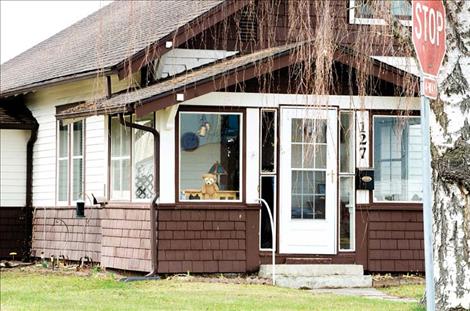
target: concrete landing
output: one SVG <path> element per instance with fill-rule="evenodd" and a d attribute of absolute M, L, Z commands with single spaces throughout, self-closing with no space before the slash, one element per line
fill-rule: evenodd
<path fill-rule="evenodd" d="M 283 287 L 294 288 L 314 289 L 329 288 L 366 288 L 372 286 L 372 276 L 367 275 L 363 275 L 363 267 L 359 265 L 315 264 L 311 265 L 288 265 L 276 265 L 276 285 Z M 272 278 L 272 265 L 260 265 L 259 276 L 265 278 Z"/>

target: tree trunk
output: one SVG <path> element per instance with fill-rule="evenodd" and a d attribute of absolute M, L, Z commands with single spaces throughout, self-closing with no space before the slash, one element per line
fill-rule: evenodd
<path fill-rule="evenodd" d="M 433 233 L 434 275 L 436 295 L 436 310 L 455 310 L 470 309 L 470 127 L 469 123 L 470 105 L 470 1 L 459 0 L 445 2 L 447 13 L 447 55 L 442 69 L 439 76 L 440 96 L 439 100 L 431 102 L 431 139 L 433 199 Z"/>

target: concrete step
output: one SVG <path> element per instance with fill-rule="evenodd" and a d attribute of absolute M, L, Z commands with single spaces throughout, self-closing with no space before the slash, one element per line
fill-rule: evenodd
<path fill-rule="evenodd" d="M 330 275 L 326 276 L 318 276 L 314 277 L 296 276 L 295 277 L 289 276 L 276 276 L 276 285 L 282 287 L 301 289 L 314 289 L 337 288 L 368 288 L 372 286 L 372 276 L 368 275 Z"/>
<path fill-rule="evenodd" d="M 294 264 L 290 265 L 286 264 L 282 264 L 280 265 L 276 265 L 276 275 L 293 276 L 303 276 L 312 277 L 316 276 L 339 275 L 353 275 L 362 276 L 364 273 L 362 265 L 346 264 Z M 260 265 L 259 275 L 262 277 L 266 277 L 270 278 L 272 271 L 272 265 Z"/>
<path fill-rule="evenodd" d="M 372 276 L 368 275 L 363 275 L 364 271 L 362 265 L 319 264 L 311 265 L 290 265 L 282 264 L 276 266 L 276 285 L 283 287 L 294 288 L 307 288 L 311 289 L 332 288 L 351 288 L 372 287 Z M 260 265 L 259 277 L 272 278 L 272 265 Z"/>

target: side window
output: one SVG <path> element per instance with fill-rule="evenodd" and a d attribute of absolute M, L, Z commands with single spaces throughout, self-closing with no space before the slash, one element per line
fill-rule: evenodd
<path fill-rule="evenodd" d="M 412 9 L 410 1 L 404 0 L 395 0 L 391 1 L 385 0 L 349 0 L 350 7 L 349 11 L 350 23 L 355 24 L 385 25 L 385 21 L 380 16 L 376 16 L 376 12 L 388 12 L 393 16 L 397 18 L 405 25 L 410 26 L 411 24 L 411 19 Z"/>
<path fill-rule="evenodd" d="M 84 128 L 85 122 L 82 120 L 69 124 L 65 124 L 61 121 L 58 125 L 57 177 L 57 201 L 60 203 L 70 203 L 84 198 Z"/>
<path fill-rule="evenodd" d="M 111 142 L 110 155 L 110 196 L 111 200 L 135 201 L 152 199 L 154 194 L 154 178 L 153 174 L 154 162 L 154 144 L 152 134 L 145 131 L 128 128 L 120 124 L 118 117 L 112 117 L 110 123 Z M 141 118 L 137 118 L 134 116 L 125 116 L 126 121 L 132 122 L 149 127 L 154 127 L 154 114 L 152 113 Z"/>
<path fill-rule="evenodd" d="M 420 202 L 422 198 L 422 151 L 420 117 L 412 117 L 374 116 L 374 159 L 375 179 L 374 202 L 405 201 L 415 201 Z"/>

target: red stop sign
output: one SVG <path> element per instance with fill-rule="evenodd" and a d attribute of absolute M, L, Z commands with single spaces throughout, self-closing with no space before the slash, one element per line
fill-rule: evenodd
<path fill-rule="evenodd" d="M 437 76 L 441 66 L 446 50 L 446 40 L 445 9 L 441 0 L 412 0 L 412 18 L 413 22 L 412 35 L 412 39 L 422 71 L 426 74 L 432 76 Z"/>

